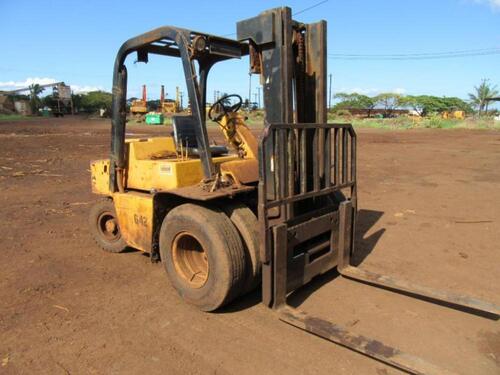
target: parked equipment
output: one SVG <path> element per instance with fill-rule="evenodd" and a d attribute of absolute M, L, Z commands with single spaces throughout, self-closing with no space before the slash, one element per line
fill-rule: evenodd
<path fill-rule="evenodd" d="M 169 115 L 177 113 L 180 111 L 179 100 L 179 89 L 177 86 L 176 91 L 176 99 L 175 101 L 171 100 L 165 100 L 165 96 L 164 87 L 162 84 L 161 88 L 160 99 L 160 112 L 165 115 Z"/>
<path fill-rule="evenodd" d="M 145 115 L 145 123 L 148 125 L 163 125 L 164 121 L 164 119 L 163 114 L 159 113 L 152 112 Z"/>
<path fill-rule="evenodd" d="M 281 320 L 314 334 L 409 372 L 417 374 L 443 374 L 447 372 L 425 361 L 379 342 L 353 333 L 338 325 L 290 307 L 286 304 L 287 295 L 315 277 L 335 267 L 344 277 L 399 292 L 496 317 L 500 310 L 497 306 L 466 296 L 437 291 L 359 269 L 351 265 L 357 205 L 356 134 L 351 125 L 327 123 L 326 88 L 326 21 L 306 24 L 292 20 L 290 7 L 271 9 L 237 24 L 237 40 L 171 27 L 162 27 L 129 40 L 122 45 L 116 58 L 113 85 L 112 141 L 110 158 L 91 162 L 92 190 L 105 198 L 91 209 L 90 228 L 98 244 L 107 251 L 118 252 L 129 246 L 150 253 L 152 262 L 161 261 L 173 286 L 186 301 L 205 311 L 213 311 L 261 284 L 263 304 L 277 311 Z M 182 64 L 191 110 L 191 115 L 172 115 L 173 137 L 126 139 L 125 102 L 127 87 L 127 70 L 123 62 L 130 53 L 137 53 L 137 61 L 147 62 L 149 54 L 179 57 Z M 252 134 L 239 113 L 241 98 L 237 95 L 221 98 L 205 113 L 207 77 L 212 66 L 224 60 L 238 59 L 245 55 L 249 56 L 251 73 L 260 74 L 264 92 L 265 128 L 259 142 Z M 226 147 L 209 145 L 206 116 L 218 123 L 227 143 Z"/>
<path fill-rule="evenodd" d="M 56 117 L 62 117 L 66 114 L 74 114 L 73 98 L 72 95 L 71 87 L 62 82 L 49 83 L 51 84 L 38 85 L 38 88 L 42 89 L 42 91 L 46 88 L 52 88 L 52 95 L 50 96 L 50 100 L 46 109 L 41 111 L 44 116 L 52 115 Z M 28 102 L 18 100 L 14 102 L 15 108 L 9 108 L 9 110 L 13 110 L 24 115 L 31 114 L 32 108 L 29 107 Z M 0 91 L 0 111 L 2 108 L 2 104 L 8 97 L 3 95 L 16 95 L 31 90 L 31 86 L 9 91 Z"/>
<path fill-rule="evenodd" d="M 148 114 L 147 98 L 147 94 L 146 85 L 142 85 L 142 99 L 137 99 L 132 102 L 130 108 L 130 112 L 133 116 L 138 117 L 144 117 L 147 112 Z"/>
<path fill-rule="evenodd" d="M 456 110 L 452 111 L 446 111 L 442 113 L 442 117 L 443 119 L 447 119 L 464 120 L 465 118 L 465 112 L 461 110 Z"/>

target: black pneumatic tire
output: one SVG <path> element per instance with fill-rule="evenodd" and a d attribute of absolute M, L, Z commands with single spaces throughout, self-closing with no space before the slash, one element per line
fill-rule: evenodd
<path fill-rule="evenodd" d="M 262 267 L 259 250 L 258 231 L 258 220 L 254 213 L 244 204 L 237 202 L 226 202 L 221 208 L 231 220 L 240 234 L 244 248 L 246 260 L 246 275 L 242 294 L 248 293 L 256 288 L 261 283 L 261 271 Z"/>
<path fill-rule="evenodd" d="M 113 202 L 111 199 L 105 199 L 94 204 L 91 208 L 89 214 L 89 228 L 92 236 L 99 247 L 108 252 L 114 253 L 118 253 L 124 250 L 128 246 L 121 234 L 117 219 L 117 217 Z M 106 222 L 111 220 L 113 222 L 110 227 L 106 231 Z M 114 225 L 114 230 L 111 230 Z"/>
<path fill-rule="evenodd" d="M 181 297 L 187 302 L 196 306 L 203 311 L 213 311 L 234 299 L 242 289 L 245 273 L 245 258 L 242 244 L 238 232 L 227 216 L 220 209 L 203 207 L 195 204 L 183 204 L 170 211 L 163 221 L 160 234 L 160 250 L 161 258 L 170 281 Z M 207 263 L 197 268 L 198 264 L 203 261 Z"/>

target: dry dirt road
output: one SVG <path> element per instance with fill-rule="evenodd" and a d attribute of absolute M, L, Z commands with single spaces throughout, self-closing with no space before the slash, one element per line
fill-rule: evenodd
<path fill-rule="evenodd" d="M 97 249 L 87 231 L 87 212 L 93 199 L 89 182 L 89 160 L 107 156 L 109 144 L 109 122 L 66 118 L 0 123 L 0 265 L 0 374 L 393 374 L 399 371 L 281 323 L 259 301 L 258 291 L 240 299 L 223 311 L 211 314 L 202 313 L 182 302 L 169 284 L 162 268 L 140 253 L 109 254 Z M 476 296 L 500 304 L 500 132 L 428 130 L 391 132 L 387 131 L 359 130 L 359 216 L 357 232 L 357 259 L 365 269 L 376 270 L 412 282 Z M 346 326 L 358 333 L 373 337 L 461 374 L 500 374 L 500 323 L 370 287 L 340 278 L 332 271 L 290 296 L 290 303 Z M 139 134 L 156 133 L 165 129 L 134 126 L 128 132 Z"/>

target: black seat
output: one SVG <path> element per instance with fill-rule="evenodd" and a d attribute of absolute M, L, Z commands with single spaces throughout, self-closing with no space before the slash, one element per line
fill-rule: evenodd
<path fill-rule="evenodd" d="M 192 156 L 199 156 L 198 142 L 196 136 L 196 130 L 197 122 L 193 116 L 175 115 L 172 118 L 173 134 L 176 147 L 178 151 L 182 150 Z M 209 149 L 212 156 L 220 156 L 228 153 L 227 147 L 223 146 L 210 146 Z"/>

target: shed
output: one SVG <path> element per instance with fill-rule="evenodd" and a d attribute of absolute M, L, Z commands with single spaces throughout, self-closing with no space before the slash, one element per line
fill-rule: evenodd
<path fill-rule="evenodd" d="M 5 113 L 9 114 L 14 112 L 15 110 L 14 104 L 11 97 L 10 97 L 6 95 L 0 95 L 0 113 Z"/>

